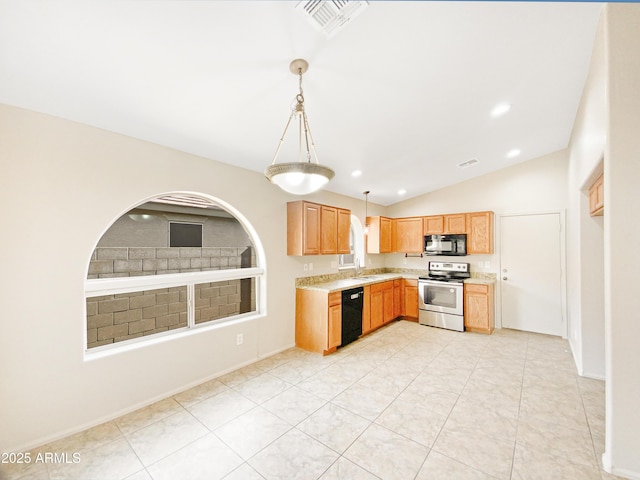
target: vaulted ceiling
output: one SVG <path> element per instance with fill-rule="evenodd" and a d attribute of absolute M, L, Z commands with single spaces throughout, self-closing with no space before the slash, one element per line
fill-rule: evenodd
<path fill-rule="evenodd" d="M 315 28 L 293 1 L 184 1 L 122 0 L 118 1 L 0 0 L 0 102 L 55 115 L 260 172 L 270 164 L 298 88 L 298 78 L 288 71 L 291 59 L 306 58 L 311 65 L 303 78 L 305 102 L 319 161 L 337 172 L 326 189 L 361 199 L 363 190 L 371 190 L 370 201 L 386 205 L 567 147 L 586 76 L 601 3 L 373 1 L 331 38 Z M 297 132 L 290 131 L 277 161 L 297 160 Z M 491 115 L 492 108 L 504 101 L 512 108 L 499 118 Z M 463 169 L 457 165 L 474 158 L 479 162 Z M 521 152 L 516 158 L 505 157 L 514 148 Z"/>

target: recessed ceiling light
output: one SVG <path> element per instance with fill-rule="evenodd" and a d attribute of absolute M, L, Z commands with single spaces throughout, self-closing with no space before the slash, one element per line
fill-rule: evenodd
<path fill-rule="evenodd" d="M 502 103 L 497 105 L 493 108 L 491 112 L 491 116 L 495 118 L 499 117 L 507 113 L 511 108 L 511 104 L 506 103 Z"/>
<path fill-rule="evenodd" d="M 356 170 L 351 173 L 352 177 L 358 177 L 362 175 L 362 171 L 360 170 Z"/>
<path fill-rule="evenodd" d="M 508 159 L 512 159 L 520 155 L 521 151 L 518 149 L 513 149 L 508 152 L 507 152 L 506 156 Z"/>
<path fill-rule="evenodd" d="M 405 189 L 401 189 L 396 193 L 401 196 L 406 194 L 407 192 L 407 190 Z"/>

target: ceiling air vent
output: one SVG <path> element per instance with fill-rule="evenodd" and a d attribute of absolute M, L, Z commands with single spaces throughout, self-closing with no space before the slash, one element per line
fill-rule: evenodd
<path fill-rule="evenodd" d="M 477 164 L 479 162 L 476 158 L 463 162 L 457 165 L 461 168 L 466 168 Z"/>
<path fill-rule="evenodd" d="M 369 1 L 327 0 L 311 0 L 307 1 L 301 1 L 296 5 L 296 9 L 301 10 L 313 25 L 319 30 L 325 33 L 327 37 L 331 37 L 346 25 L 352 19 L 358 15 L 369 5 Z"/>

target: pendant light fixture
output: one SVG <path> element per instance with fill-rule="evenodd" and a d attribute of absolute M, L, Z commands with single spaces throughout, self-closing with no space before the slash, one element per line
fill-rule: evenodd
<path fill-rule="evenodd" d="M 371 191 L 364 191 L 363 193 L 365 196 L 365 211 L 364 234 L 367 235 L 368 233 L 369 228 L 368 221 L 368 195 Z"/>
<path fill-rule="evenodd" d="M 294 59 L 290 65 L 290 72 L 299 76 L 299 93 L 295 96 L 296 103 L 288 120 L 275 152 L 271 165 L 264 172 L 267 179 L 289 193 L 303 195 L 311 193 L 321 188 L 333 178 L 335 172 L 328 167 L 319 164 L 316 156 L 315 145 L 313 141 L 306 113 L 304 109 L 304 99 L 302 85 L 302 76 L 308 69 L 308 62 L 303 59 Z M 299 127 L 299 148 L 298 161 L 285 163 L 275 163 L 291 121 L 297 117 Z M 303 159 L 303 143 L 305 148 L 305 159 Z M 312 151 L 315 162 L 312 162 L 311 153 Z"/>

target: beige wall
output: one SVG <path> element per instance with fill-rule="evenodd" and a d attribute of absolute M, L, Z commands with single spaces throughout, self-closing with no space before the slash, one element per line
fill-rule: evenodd
<path fill-rule="evenodd" d="M 500 215 L 511 214 L 558 211 L 564 212 L 567 206 L 567 192 L 566 194 L 568 153 L 565 149 L 539 158 L 524 162 L 399 203 L 389 207 L 388 214 L 393 217 L 415 216 L 487 210 L 494 211 L 496 215 L 496 237 L 499 237 L 499 225 Z M 464 261 L 470 263 L 472 271 L 498 273 L 500 268 L 499 245 L 496 238 L 496 253 L 492 255 L 472 255 L 465 257 Z M 386 259 L 386 267 L 427 268 L 429 258 L 405 258 L 403 254 L 389 254 Z M 500 309 L 498 300 L 496 312 L 496 322 L 500 325 Z M 501 290 L 497 288 L 497 300 Z"/>
<path fill-rule="evenodd" d="M 615 473 L 640 479 L 640 409 L 637 404 L 640 397 L 640 349 L 637 342 L 640 337 L 637 278 L 640 267 L 640 252 L 634 246 L 640 236 L 640 222 L 637 217 L 640 207 L 640 191 L 638 185 L 640 178 L 640 136 L 637 129 L 640 124 L 640 32 L 640 4 L 608 4 L 606 10 L 607 88 L 609 107 L 604 169 L 605 177 L 605 216 L 604 220 L 606 379 L 606 451 L 604 459 L 605 466 Z"/>
<path fill-rule="evenodd" d="M 2 286 L 3 315 L 0 319 L 0 410 L 3 422 L 0 428 L 0 452 L 37 445 L 113 417 L 294 344 L 295 277 L 337 271 L 337 256 L 299 258 L 286 256 L 286 202 L 297 199 L 267 182 L 263 175 L 88 126 L 0 104 L 0 203 Z M 267 293 L 265 317 L 249 321 L 233 322 L 213 330 L 203 331 L 90 361 L 83 360 L 85 320 L 84 283 L 93 249 L 107 228 L 131 207 L 160 194 L 177 191 L 203 193 L 227 202 L 254 227 L 265 253 Z M 324 192 L 309 197 L 313 200 L 352 209 L 364 216 L 364 201 Z M 236 333 L 244 333 L 244 344 L 236 347 Z M 383 265 L 383 259 L 372 257 L 372 266 Z M 314 263 L 313 271 L 305 273 L 304 264 Z M 381 206 L 371 205 L 372 213 L 381 213 Z"/>

